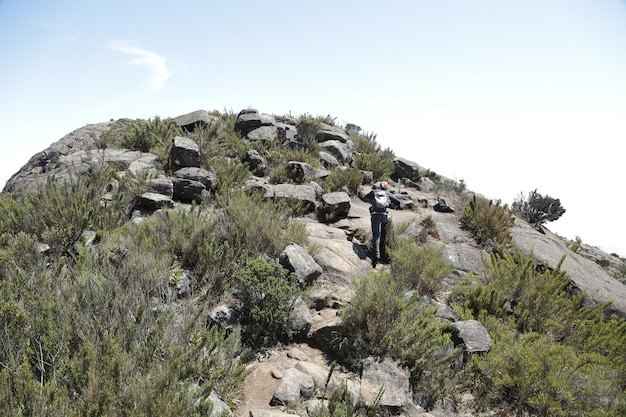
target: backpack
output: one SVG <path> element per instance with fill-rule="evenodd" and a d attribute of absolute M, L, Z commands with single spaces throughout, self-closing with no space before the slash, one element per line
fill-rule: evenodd
<path fill-rule="evenodd" d="M 385 190 L 374 190 L 374 196 L 372 204 L 372 208 L 374 212 L 380 213 L 384 213 L 387 209 L 390 204 L 390 200 Z"/>

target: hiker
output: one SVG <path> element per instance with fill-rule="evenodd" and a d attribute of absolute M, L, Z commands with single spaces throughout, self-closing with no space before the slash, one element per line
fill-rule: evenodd
<path fill-rule="evenodd" d="M 396 207 L 400 207 L 400 201 L 394 195 L 387 192 L 388 183 L 385 181 L 375 183 L 372 190 L 367 194 L 366 198 L 371 204 L 370 208 L 372 233 L 372 267 L 375 268 L 379 260 L 386 258 L 385 253 L 385 245 L 387 226 L 389 220 L 388 207 L 392 204 Z"/>

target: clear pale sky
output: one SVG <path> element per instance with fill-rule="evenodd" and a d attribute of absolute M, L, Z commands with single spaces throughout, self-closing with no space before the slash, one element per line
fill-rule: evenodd
<path fill-rule="evenodd" d="M 0 0 L 0 187 L 34 155 L 76 128 L 117 118 L 175 117 L 199 109 L 237 112 L 250 106 L 268 114 L 332 115 L 338 124 L 354 123 L 376 134 L 379 145 L 448 177 L 465 181 L 469 189 L 510 205 L 520 193 L 534 191 L 560 199 L 567 213 L 546 226 L 554 232 L 626 257 L 623 141 L 626 137 L 626 2 L 614 0 L 550 0 L 508 1 L 497 0 L 315 1 L 136 1 Z"/>

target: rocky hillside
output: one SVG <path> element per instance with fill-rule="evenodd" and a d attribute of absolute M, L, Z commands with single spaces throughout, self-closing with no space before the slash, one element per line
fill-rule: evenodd
<path fill-rule="evenodd" d="M 356 126 L 341 127 L 319 122 L 312 131 L 299 131 L 297 120 L 247 109 L 237 114 L 234 127 L 244 146 L 230 156 L 249 167 L 249 175 L 241 187 L 245 192 L 262 194 L 265 200 L 283 201 L 301 208 L 293 219 L 307 228 L 307 244 L 288 244 L 274 261 L 295 274 L 307 292 L 289 308 L 289 341 L 255 350 L 241 394 L 227 405 L 215 391 L 210 398 L 218 411 L 243 416 L 320 415 L 319 406 L 327 405 L 332 390 L 345 389 L 362 410 L 376 410 L 380 413 L 432 416 L 456 415 L 469 416 L 488 415 L 476 407 L 478 393 L 466 388 L 449 396 L 453 402 L 424 400 L 405 361 L 390 355 L 371 355 L 361 361 L 360 369 L 342 362 L 343 354 L 337 344 L 343 324 L 342 310 L 352 304 L 357 283 L 373 272 L 369 251 L 370 225 L 369 205 L 364 197 L 377 179 L 373 171 L 365 171 L 359 185 L 329 192 L 320 185 L 334 170 L 352 167 L 359 153 L 350 133 L 359 130 Z M 203 110 L 172 119 L 181 131 L 173 137 L 166 156 L 139 149 L 114 147 L 133 123 L 129 120 L 110 121 L 78 128 L 33 157 L 7 183 L 3 193 L 21 195 L 51 181 L 60 184 L 90 175 L 105 166 L 113 169 L 119 177 L 132 176 L 146 180 L 129 213 L 129 221 L 138 225 L 165 211 L 186 210 L 202 207 L 209 211 L 218 209 L 215 198 L 220 192 L 220 172 L 212 170 L 194 133 L 202 129 L 220 130 L 220 118 Z M 402 202 L 391 214 L 394 225 L 402 225 L 401 236 L 420 236 L 420 246 L 439 247 L 450 269 L 435 293 L 420 296 L 419 302 L 432 307 L 447 329 L 454 348 L 461 350 L 464 364 L 473 356 L 490 353 L 495 336 L 479 318 L 460 317 L 450 298 L 457 284 L 489 275 L 490 248 L 477 244 L 471 232 L 460 226 L 464 208 L 474 193 L 438 176 L 434 179 L 419 163 L 394 156 L 390 189 Z M 626 267 L 623 260 L 586 245 L 573 250 L 571 243 L 545 229 L 538 231 L 523 220 L 515 217 L 509 246 L 534 261 L 536 270 L 564 271 L 569 278 L 568 293 L 583 294 L 585 306 L 604 306 L 604 317 L 626 318 L 626 286 L 621 280 Z M 272 162 L 252 144 L 278 142 L 282 148 L 296 150 L 314 143 L 319 165 L 297 160 L 286 161 L 280 183 L 272 173 Z M 237 326 L 236 303 L 232 298 L 223 297 L 210 304 L 210 319 L 224 326 Z M 185 305 L 198 302 L 192 273 L 183 271 L 183 279 L 176 281 L 177 296 L 171 303 Z M 103 190 L 101 204 L 106 205 L 115 198 L 116 183 Z M 394 263 L 378 265 L 374 273 L 393 273 Z M 497 415 L 498 404 L 491 404 L 491 415 Z M 47 252 L 43 241 L 39 251 Z"/>

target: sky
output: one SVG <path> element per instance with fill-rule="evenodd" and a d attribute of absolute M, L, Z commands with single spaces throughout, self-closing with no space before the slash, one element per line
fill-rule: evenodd
<path fill-rule="evenodd" d="M 624 206 L 623 141 L 626 136 L 626 0 L 503 0 L 267 1 L 57 0 L 0 0 L 0 187 L 33 156 L 78 127 L 120 118 L 176 117 L 199 109 L 237 112 L 250 106 L 265 114 L 332 116 L 338 125 L 355 124 L 375 136 L 380 146 L 449 178 L 464 181 L 468 189 L 510 205 L 522 193 L 537 192 L 560 200 L 566 212 L 560 219 L 546 225 L 552 232 L 626 257 L 626 222 L 620 217 Z"/>

